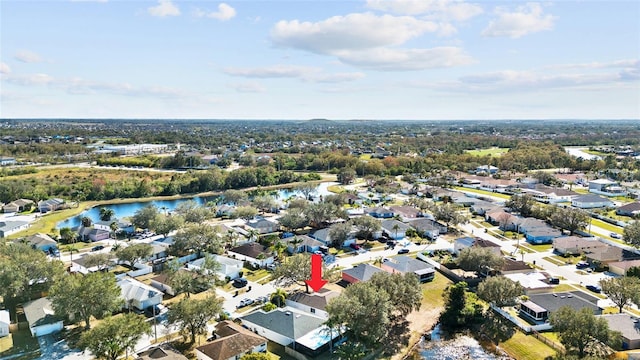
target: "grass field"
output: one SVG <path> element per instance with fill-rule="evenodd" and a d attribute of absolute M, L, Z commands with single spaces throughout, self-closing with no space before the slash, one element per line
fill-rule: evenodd
<path fill-rule="evenodd" d="M 436 275 L 433 281 L 426 283 L 422 285 L 422 291 L 423 295 L 422 304 L 423 307 L 427 306 L 435 307 L 439 307 L 444 306 L 444 300 L 442 295 L 446 287 L 452 283 L 450 280 L 440 273 L 436 273 Z"/>
<path fill-rule="evenodd" d="M 491 196 L 508 200 L 512 197 L 510 196 L 505 194 L 499 193 L 495 193 L 483 190 L 469 188 L 461 187 L 452 187 L 456 190 L 464 192 L 467 192 Z"/>
<path fill-rule="evenodd" d="M 522 360 L 542 360 L 555 355 L 556 351 L 541 341 L 532 336 L 528 336 L 517 330 L 512 337 L 506 341 L 499 344 L 499 346 L 515 359 Z"/>
<path fill-rule="evenodd" d="M 507 152 L 511 149 L 507 148 L 503 148 L 493 147 L 491 148 L 483 149 L 469 150 L 465 150 L 465 152 L 471 155 L 478 156 L 494 156 L 498 157 Z"/>

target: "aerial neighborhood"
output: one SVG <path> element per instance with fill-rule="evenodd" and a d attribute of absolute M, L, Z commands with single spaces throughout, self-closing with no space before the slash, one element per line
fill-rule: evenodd
<path fill-rule="evenodd" d="M 617 154 L 610 148 L 580 148 L 594 159 L 579 158 L 557 145 L 538 146 L 547 130 L 533 127 L 540 133 L 526 140 L 504 137 L 505 146 L 454 150 L 446 148 L 447 139 L 419 148 L 421 127 L 407 124 L 414 147 L 400 154 L 392 141 L 377 141 L 375 135 L 358 144 L 334 128 L 335 139 L 306 136 L 332 128 L 322 122 L 292 127 L 291 140 L 250 137 L 237 128 L 238 139 L 205 150 L 187 142 L 153 144 L 153 133 L 144 144 L 112 145 L 103 140 L 91 142 L 90 130 L 84 137 L 39 138 L 43 146 L 69 146 L 78 151 L 76 163 L 44 164 L 27 156 L 2 157 L 0 243 L 0 357 L 116 359 L 122 356 L 137 359 L 328 359 L 392 358 L 407 356 L 433 338 L 464 336 L 482 339 L 486 351 L 508 358 L 520 358 L 519 350 L 510 347 L 510 337 L 529 344 L 542 359 L 570 355 L 599 358 L 634 353 L 640 349 L 640 216 L 638 147 Z M 349 128 L 352 132 L 395 134 L 395 129 L 381 125 L 370 129 Z M 19 135 L 2 137 L 3 149 L 20 146 Z M 279 128 L 268 124 L 253 125 L 263 133 Z M 532 152 L 548 159 L 548 163 L 534 163 Z M 295 157 L 283 150 L 296 147 Z"/>

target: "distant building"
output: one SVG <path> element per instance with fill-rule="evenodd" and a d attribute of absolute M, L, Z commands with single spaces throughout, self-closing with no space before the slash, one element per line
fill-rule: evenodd
<path fill-rule="evenodd" d="M 598 195 L 583 195 L 577 197 L 573 199 L 571 203 L 574 207 L 582 209 L 601 208 L 612 207 L 614 206 L 613 202 L 608 199 L 602 197 Z"/>
<path fill-rule="evenodd" d="M 482 173 L 491 174 L 491 175 L 495 174 L 500 170 L 497 167 L 489 165 L 481 165 L 483 166 L 478 166 L 475 171 L 477 174 Z"/>
<path fill-rule="evenodd" d="M 0 238 L 3 238 L 20 231 L 29 228 L 30 223 L 26 221 L 0 221 Z"/>
<path fill-rule="evenodd" d="M 627 192 L 625 188 L 621 186 L 617 182 L 606 179 L 597 179 L 589 181 L 589 192 L 590 192 L 611 197 L 614 196 L 626 196 Z"/>
<path fill-rule="evenodd" d="M 16 163 L 16 159 L 12 157 L 0 157 L 0 166 L 6 166 L 15 165 Z"/>

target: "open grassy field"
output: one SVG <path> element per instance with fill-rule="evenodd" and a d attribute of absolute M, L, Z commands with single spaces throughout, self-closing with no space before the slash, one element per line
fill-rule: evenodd
<path fill-rule="evenodd" d="M 526 335 L 519 331 L 516 331 L 512 337 L 506 341 L 499 344 L 499 346 L 515 359 L 522 360 L 542 360 L 555 355 L 556 351 L 555 350 L 533 336 Z"/>
<path fill-rule="evenodd" d="M 494 156 L 498 157 L 507 152 L 511 149 L 507 148 L 504 148 L 492 147 L 493 148 L 481 149 L 469 150 L 465 150 L 465 152 L 471 155 L 478 156 Z"/>
<path fill-rule="evenodd" d="M 450 280 L 440 273 L 436 273 L 436 275 L 433 281 L 426 283 L 422 285 L 422 290 L 423 296 L 422 303 L 422 307 L 440 307 L 444 306 L 444 300 L 442 295 L 446 287 L 453 283 Z"/>
<path fill-rule="evenodd" d="M 467 192 L 491 196 L 508 200 L 512 197 L 508 195 L 500 193 L 495 193 L 483 190 L 469 188 L 461 187 L 456 187 L 454 186 L 453 188 L 458 191 Z"/>

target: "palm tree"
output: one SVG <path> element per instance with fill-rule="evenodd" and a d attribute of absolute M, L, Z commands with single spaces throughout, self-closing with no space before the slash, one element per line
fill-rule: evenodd
<path fill-rule="evenodd" d="M 283 289 L 279 288 L 277 288 L 275 292 L 271 294 L 270 301 L 274 304 L 279 307 L 283 307 L 285 304 L 285 300 L 287 296 L 287 294 Z"/>
<path fill-rule="evenodd" d="M 100 220 L 105 221 L 110 221 L 114 215 L 115 213 L 113 209 L 105 207 L 103 207 L 99 210 L 99 214 Z"/>
<path fill-rule="evenodd" d="M 298 252 L 298 244 L 302 243 L 303 240 L 299 238 L 296 236 L 294 236 L 289 242 L 293 247 L 293 252 L 294 254 Z"/>
<path fill-rule="evenodd" d="M 259 239 L 260 232 L 256 229 L 252 228 L 248 230 L 249 240 L 251 240 L 258 241 Z"/>
<path fill-rule="evenodd" d="M 119 226 L 117 221 L 112 221 L 110 225 L 110 229 L 115 238 L 116 237 L 116 233 L 119 229 Z"/>
<path fill-rule="evenodd" d="M 284 242 L 280 241 L 276 241 L 272 247 L 271 248 L 273 252 L 277 255 L 278 259 L 281 259 L 284 252 L 287 248 L 287 246 Z"/>
<path fill-rule="evenodd" d="M 84 215 L 81 219 L 81 222 L 82 226 L 86 228 L 91 227 L 92 223 L 92 221 L 89 217 L 85 216 Z"/>
<path fill-rule="evenodd" d="M 397 233 L 398 235 L 399 225 L 396 223 L 395 222 L 392 228 L 394 230 L 394 234 L 395 234 L 394 240 L 397 240 L 398 236 Z"/>

